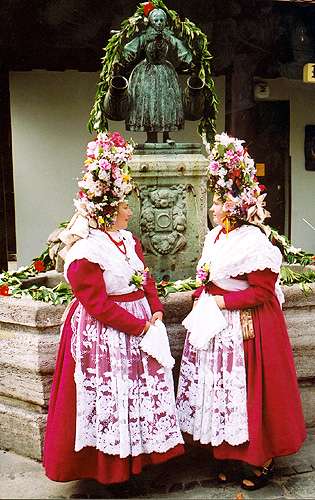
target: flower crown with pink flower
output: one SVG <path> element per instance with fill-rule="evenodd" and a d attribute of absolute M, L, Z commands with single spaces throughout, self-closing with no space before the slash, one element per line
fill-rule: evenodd
<path fill-rule="evenodd" d="M 125 139 L 117 132 L 102 132 L 97 135 L 95 140 L 88 143 L 87 148 L 87 158 L 84 163 L 85 167 L 82 178 L 78 183 L 80 189 L 74 202 L 77 211 L 89 219 L 91 227 L 104 227 L 113 223 L 117 210 L 118 204 L 124 201 L 127 195 L 132 191 L 133 187 L 129 171 L 128 162 L 132 158 L 133 146 L 125 141 Z"/>
<path fill-rule="evenodd" d="M 262 194 L 266 187 L 258 183 L 256 175 L 256 170 L 254 162 L 243 145 L 244 141 L 229 136 L 225 133 L 215 135 L 215 140 L 214 145 L 211 149 L 208 143 L 206 146 L 210 160 L 207 171 L 209 187 L 219 198 L 222 202 L 224 212 L 228 221 L 233 223 L 241 221 L 257 224 L 262 224 L 265 218 L 270 216 L 269 212 L 264 208 L 266 193 Z"/>

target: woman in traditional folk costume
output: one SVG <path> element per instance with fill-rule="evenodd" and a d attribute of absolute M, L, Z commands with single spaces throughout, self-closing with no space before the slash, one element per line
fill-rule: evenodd
<path fill-rule="evenodd" d="M 216 137 L 215 145 L 210 152 L 209 182 L 214 194 L 212 210 L 216 227 L 207 234 L 197 270 L 197 276 L 201 285 L 195 293 L 194 307 L 183 323 L 188 331 L 182 359 L 177 402 L 181 430 L 200 443 L 212 446 L 214 457 L 221 460 L 228 459 L 239 460 L 253 466 L 250 475 L 242 479 L 241 486 L 245 489 L 254 490 L 264 486 L 273 472 L 273 458 L 297 452 L 305 439 L 306 433 L 292 352 L 281 307 L 283 296 L 278 280 L 282 257 L 278 248 L 273 246 L 266 235 L 267 227 L 262 224 L 265 217 L 269 215 L 264 208 L 265 203 L 262 188 L 256 181 L 254 163 L 242 145 L 242 141 L 221 134 Z M 221 462 L 221 474 L 217 477 L 222 484 L 229 480 L 225 464 Z"/>
<path fill-rule="evenodd" d="M 157 325 L 163 317 L 163 308 L 158 298 L 154 280 L 145 268 L 140 242 L 126 229 L 131 212 L 124 198 L 132 189 L 127 163 L 133 150 L 118 133 L 110 134 L 101 133 L 88 147 L 85 174 L 79 183 L 80 191 L 75 203 L 77 210 L 67 229 L 60 236 L 66 245 L 63 254 L 65 258 L 65 276 L 72 288 L 75 298 L 69 307 L 63 327 L 50 401 L 44 451 L 44 466 L 48 477 L 58 482 L 86 478 L 91 478 L 105 484 L 127 481 L 131 475 L 140 473 L 144 466 L 163 462 L 184 453 L 183 442 L 176 415 L 174 391 L 171 368 L 172 362 L 165 330 L 160 342 L 154 343 L 154 335 L 162 335 Z M 153 331 L 153 347 L 146 340 Z"/>

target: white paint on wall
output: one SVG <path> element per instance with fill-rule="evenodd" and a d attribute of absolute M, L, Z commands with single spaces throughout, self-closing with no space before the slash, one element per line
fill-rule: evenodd
<path fill-rule="evenodd" d="M 15 200 L 18 265 L 26 265 L 46 247 L 47 237 L 61 221 L 68 220 L 73 212 L 73 198 L 77 188 L 76 178 L 81 174 L 86 144 L 91 138 L 86 126 L 93 102 L 99 75 L 95 73 L 86 73 L 75 71 L 55 72 L 40 70 L 26 72 L 11 72 L 10 77 L 10 89 Z M 201 142 L 197 130 L 198 122 L 187 122 L 184 131 L 170 134 L 174 140 L 180 142 Z M 218 95 L 220 102 L 220 111 L 216 128 L 220 132 L 224 130 L 224 77 L 219 77 L 216 81 Z M 145 142 L 145 133 L 126 133 L 123 122 L 110 122 L 110 129 L 120 131 L 127 139 L 132 134 L 134 140 L 139 143 Z"/>
<path fill-rule="evenodd" d="M 37 70 L 28 72 L 11 72 L 10 77 L 10 88 L 13 158 L 18 266 L 27 264 L 45 248 L 47 237 L 61 221 L 67 220 L 72 214 L 72 202 L 76 187 L 75 179 L 80 175 L 85 146 L 90 137 L 86 127 L 91 106 L 93 102 L 97 80 L 97 75 L 93 73 L 80 73 L 76 71 L 54 72 Z"/>
<path fill-rule="evenodd" d="M 315 125 L 315 85 L 298 82 L 290 82 L 290 115 L 291 121 L 290 148 L 292 171 L 292 240 L 295 245 L 315 254 L 315 232 L 301 219 L 305 218 L 308 221 L 315 227 L 315 171 L 309 171 L 305 170 L 304 146 L 305 125 Z"/>

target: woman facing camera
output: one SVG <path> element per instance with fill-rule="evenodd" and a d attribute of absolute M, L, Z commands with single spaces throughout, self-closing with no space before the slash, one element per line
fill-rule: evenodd
<path fill-rule="evenodd" d="M 140 242 L 126 229 L 132 213 L 125 198 L 132 188 L 127 165 L 133 150 L 118 133 L 111 134 L 101 133 L 88 147 L 85 173 L 79 184 L 80 191 L 75 202 L 76 212 L 68 227 L 60 236 L 66 245 L 63 254 L 65 258 L 65 277 L 70 284 L 75 298 L 68 309 L 62 331 L 50 401 L 44 451 L 44 466 L 48 477 L 56 482 L 87 478 L 94 479 L 104 484 L 127 481 L 131 475 L 140 473 L 144 466 L 164 462 L 183 453 L 183 442 L 175 411 L 175 400 L 171 370 L 143 351 L 140 345 L 151 325 L 163 318 L 163 307 L 158 298 L 155 283 L 145 266 Z"/>
<path fill-rule="evenodd" d="M 210 187 L 214 192 L 213 204 L 211 208 L 216 226 L 206 237 L 202 254 L 197 270 L 197 276 L 201 285 L 194 295 L 195 299 L 193 310 L 183 322 L 188 331 L 183 353 L 177 401 L 181 430 L 195 441 L 211 446 L 214 456 L 220 460 L 234 459 L 250 464 L 251 473 L 241 478 L 241 486 L 248 490 L 258 489 L 266 485 L 273 472 L 273 458 L 298 452 L 306 436 L 305 427 L 292 352 L 282 309 L 283 296 L 278 280 L 282 258 L 280 251 L 267 239 L 262 222 L 269 215 L 264 208 L 264 196 L 256 179 L 254 163 L 240 141 L 223 134 L 216 137 L 214 148 L 210 151 L 209 180 Z M 221 471 L 217 479 L 224 484 L 229 480 L 225 462 L 221 462 Z"/>

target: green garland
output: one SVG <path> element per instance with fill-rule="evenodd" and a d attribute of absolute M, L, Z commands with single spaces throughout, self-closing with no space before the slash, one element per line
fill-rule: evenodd
<path fill-rule="evenodd" d="M 39 256 L 33 259 L 32 263 L 28 266 L 22 267 L 16 271 L 6 271 L 0 274 L 0 297 L 5 295 L 17 298 L 28 297 L 37 300 L 51 303 L 56 305 L 61 304 L 68 304 L 73 298 L 72 290 L 67 283 L 62 282 L 53 288 L 34 284 L 27 287 L 25 280 L 35 277 L 40 276 L 40 272 L 54 269 L 56 263 L 50 256 L 50 245 Z M 287 264 L 298 264 L 303 267 L 315 264 L 315 256 L 311 253 L 307 253 L 299 248 L 295 248 L 285 236 L 281 235 L 274 229 L 269 226 L 264 226 L 264 230 L 268 238 L 275 244 L 279 246 Z M 301 272 L 291 268 L 286 265 L 282 265 L 280 275 L 280 284 L 290 286 L 294 284 L 299 284 L 302 291 L 306 294 L 310 293 L 313 289 L 308 285 L 315 282 L 315 272 L 314 268 L 309 268 Z M 157 288 L 158 292 L 161 297 L 167 297 L 170 293 L 186 291 L 191 291 L 197 288 L 196 280 L 190 276 L 188 279 L 173 281 L 161 281 L 157 283 Z M 59 227 L 64 227 L 67 223 L 63 222 Z M 5 292 L 2 290 L 5 286 Z"/>
<path fill-rule="evenodd" d="M 161 8 L 166 12 L 168 19 L 168 25 L 177 37 L 184 40 L 191 51 L 193 56 L 193 63 L 196 69 L 196 73 L 205 84 L 205 98 L 204 115 L 199 124 L 198 131 L 201 136 L 206 138 L 208 142 L 212 143 L 214 136 L 218 102 L 215 91 L 214 82 L 211 75 L 211 69 L 210 62 L 212 57 L 208 49 L 208 42 L 207 37 L 194 23 L 187 19 L 181 21 L 177 13 L 173 10 L 168 9 L 162 0 L 151 0 L 156 8 Z M 138 5 L 137 9 L 133 15 L 121 23 L 120 30 L 111 37 L 104 49 L 105 55 L 102 59 L 103 64 L 98 85 L 94 104 L 89 117 L 88 128 L 91 133 L 108 130 L 108 122 L 104 113 L 104 100 L 116 65 L 121 63 L 123 50 L 126 43 L 144 29 L 144 3 Z"/>
<path fill-rule="evenodd" d="M 302 291 L 306 296 L 312 293 L 312 289 L 309 284 L 315 282 L 315 271 L 310 269 L 305 271 L 301 272 L 296 271 L 285 265 L 280 268 L 280 281 L 281 285 L 291 286 L 298 283 Z"/>
<path fill-rule="evenodd" d="M 294 247 L 287 237 L 279 234 L 277 230 L 268 226 L 264 225 L 265 231 L 268 237 L 273 244 L 277 244 L 283 256 L 285 261 L 289 264 L 299 264 L 302 266 L 315 265 L 315 257 L 312 253 L 303 251 L 301 248 Z"/>
<path fill-rule="evenodd" d="M 29 266 L 24 266 L 15 271 L 6 271 L 0 274 L 0 296 L 4 295 L 16 298 L 30 298 L 34 300 L 55 304 L 53 305 L 63 304 L 67 304 L 71 301 L 73 297 L 71 289 L 67 283 L 61 282 L 53 288 L 51 288 L 34 284 L 30 286 L 25 285 L 25 280 L 41 276 L 41 272 L 45 272 L 54 269 L 54 264 L 49 255 L 49 247 L 43 251 L 41 255 L 35 258 Z M 6 293 L 1 293 L 1 287 L 6 286 Z M 36 264 L 40 264 L 39 270 L 36 269 Z"/>

